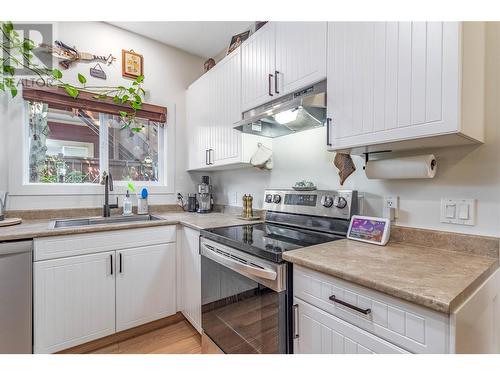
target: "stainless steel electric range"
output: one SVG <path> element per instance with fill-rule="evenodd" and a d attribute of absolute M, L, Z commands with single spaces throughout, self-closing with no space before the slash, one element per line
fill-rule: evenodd
<path fill-rule="evenodd" d="M 345 238 L 351 216 L 358 213 L 358 193 L 352 190 L 324 191 L 266 190 L 263 207 L 266 211 L 265 222 L 203 230 L 201 234 L 200 243 L 202 286 L 202 326 L 204 334 L 225 353 L 291 353 L 293 348 L 291 334 L 292 322 L 291 315 L 292 287 L 292 265 L 282 260 L 283 252 Z"/>

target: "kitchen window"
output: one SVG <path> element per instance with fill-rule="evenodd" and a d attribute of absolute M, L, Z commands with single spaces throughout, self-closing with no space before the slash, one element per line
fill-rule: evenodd
<path fill-rule="evenodd" d="M 103 171 L 110 171 L 116 181 L 131 181 L 138 182 L 142 185 L 160 185 L 164 180 L 166 166 L 164 134 L 163 124 L 138 117 L 138 131 L 123 127 L 120 116 L 81 109 L 59 109 L 42 102 L 27 101 L 27 125 L 28 143 L 27 147 L 28 161 L 25 175 L 29 184 L 98 184 Z"/>

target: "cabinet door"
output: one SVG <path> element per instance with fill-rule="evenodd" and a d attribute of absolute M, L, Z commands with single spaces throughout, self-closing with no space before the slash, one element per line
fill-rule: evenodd
<path fill-rule="evenodd" d="M 243 112 L 271 100 L 275 99 L 277 95 L 274 90 L 275 52 L 275 23 L 270 22 L 265 25 L 255 33 L 246 41 L 241 45 L 242 61 L 242 106 Z"/>
<path fill-rule="evenodd" d="M 193 229 L 184 227 L 181 230 L 181 237 L 178 239 L 179 253 L 181 260 L 181 268 L 180 287 L 182 308 L 181 310 L 183 314 L 196 329 L 201 333 L 201 261 L 199 251 L 199 240 L 200 232 Z"/>
<path fill-rule="evenodd" d="M 84 343 L 95 339 L 115 333 L 115 276 L 112 268 L 114 261 L 114 252 L 103 253 L 36 262 L 34 264 L 34 353 L 52 353 Z"/>
<path fill-rule="evenodd" d="M 298 332 L 298 337 L 294 339 L 294 353 L 303 354 L 361 354 L 380 353 L 384 354 L 397 353 L 407 353 L 406 351 L 392 344 L 354 326 L 307 303 L 295 298 L 294 300 L 297 310 L 295 317 L 299 321 L 295 323 L 296 334 Z"/>
<path fill-rule="evenodd" d="M 208 136 L 210 119 L 209 96 L 209 80 L 207 75 L 204 75 L 191 85 L 187 90 L 186 99 L 187 114 L 186 118 L 187 124 L 187 131 L 186 135 L 188 150 L 189 169 L 195 169 L 207 166 L 208 160 L 207 151 L 211 146 Z"/>
<path fill-rule="evenodd" d="M 276 22 L 276 65 L 275 78 L 280 96 L 320 81 L 326 79 L 327 43 L 327 22 Z"/>
<path fill-rule="evenodd" d="M 410 139 L 457 131 L 458 126 L 460 46 L 460 24 L 456 22 L 329 22 L 328 27 L 328 111 L 331 123 L 333 149 L 338 149 Z"/>
<path fill-rule="evenodd" d="M 171 243 L 117 251 L 116 294 L 116 330 L 120 331 L 171 315 L 176 313 L 176 285 L 175 244 Z"/>
<path fill-rule="evenodd" d="M 241 161 L 241 132 L 234 129 L 234 123 L 240 120 L 242 112 L 241 107 L 241 50 L 238 49 L 226 57 L 210 72 L 210 99 L 212 103 L 210 107 L 213 114 L 212 121 L 210 125 L 211 141 L 213 151 L 211 157 L 214 165 L 224 165 Z"/>

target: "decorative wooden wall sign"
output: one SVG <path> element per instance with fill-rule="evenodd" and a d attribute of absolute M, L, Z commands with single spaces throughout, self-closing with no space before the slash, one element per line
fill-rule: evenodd
<path fill-rule="evenodd" d="M 108 66 L 117 59 L 110 54 L 106 57 L 107 56 L 101 56 L 86 52 L 79 52 L 75 47 L 71 47 L 60 41 L 55 41 L 55 46 L 45 44 L 41 44 L 39 47 L 62 61 L 59 62 L 59 64 L 62 68 L 67 69 L 74 63 L 83 62 L 87 62 L 98 61 L 105 62 Z"/>
<path fill-rule="evenodd" d="M 126 51 L 128 50 L 122 50 L 122 76 L 124 77 L 136 79 L 138 77 L 143 75 L 143 56 L 137 53 L 132 50 Z"/>
<path fill-rule="evenodd" d="M 92 68 L 90 68 L 90 75 L 93 77 L 106 80 L 105 79 L 107 78 L 106 74 L 99 63 L 98 63 Z"/>

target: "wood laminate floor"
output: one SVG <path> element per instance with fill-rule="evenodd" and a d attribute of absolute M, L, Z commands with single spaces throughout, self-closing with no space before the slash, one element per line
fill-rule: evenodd
<path fill-rule="evenodd" d="M 185 319 L 174 324 L 131 338 L 110 345 L 91 352 L 89 354 L 201 354 L 201 336 Z"/>

